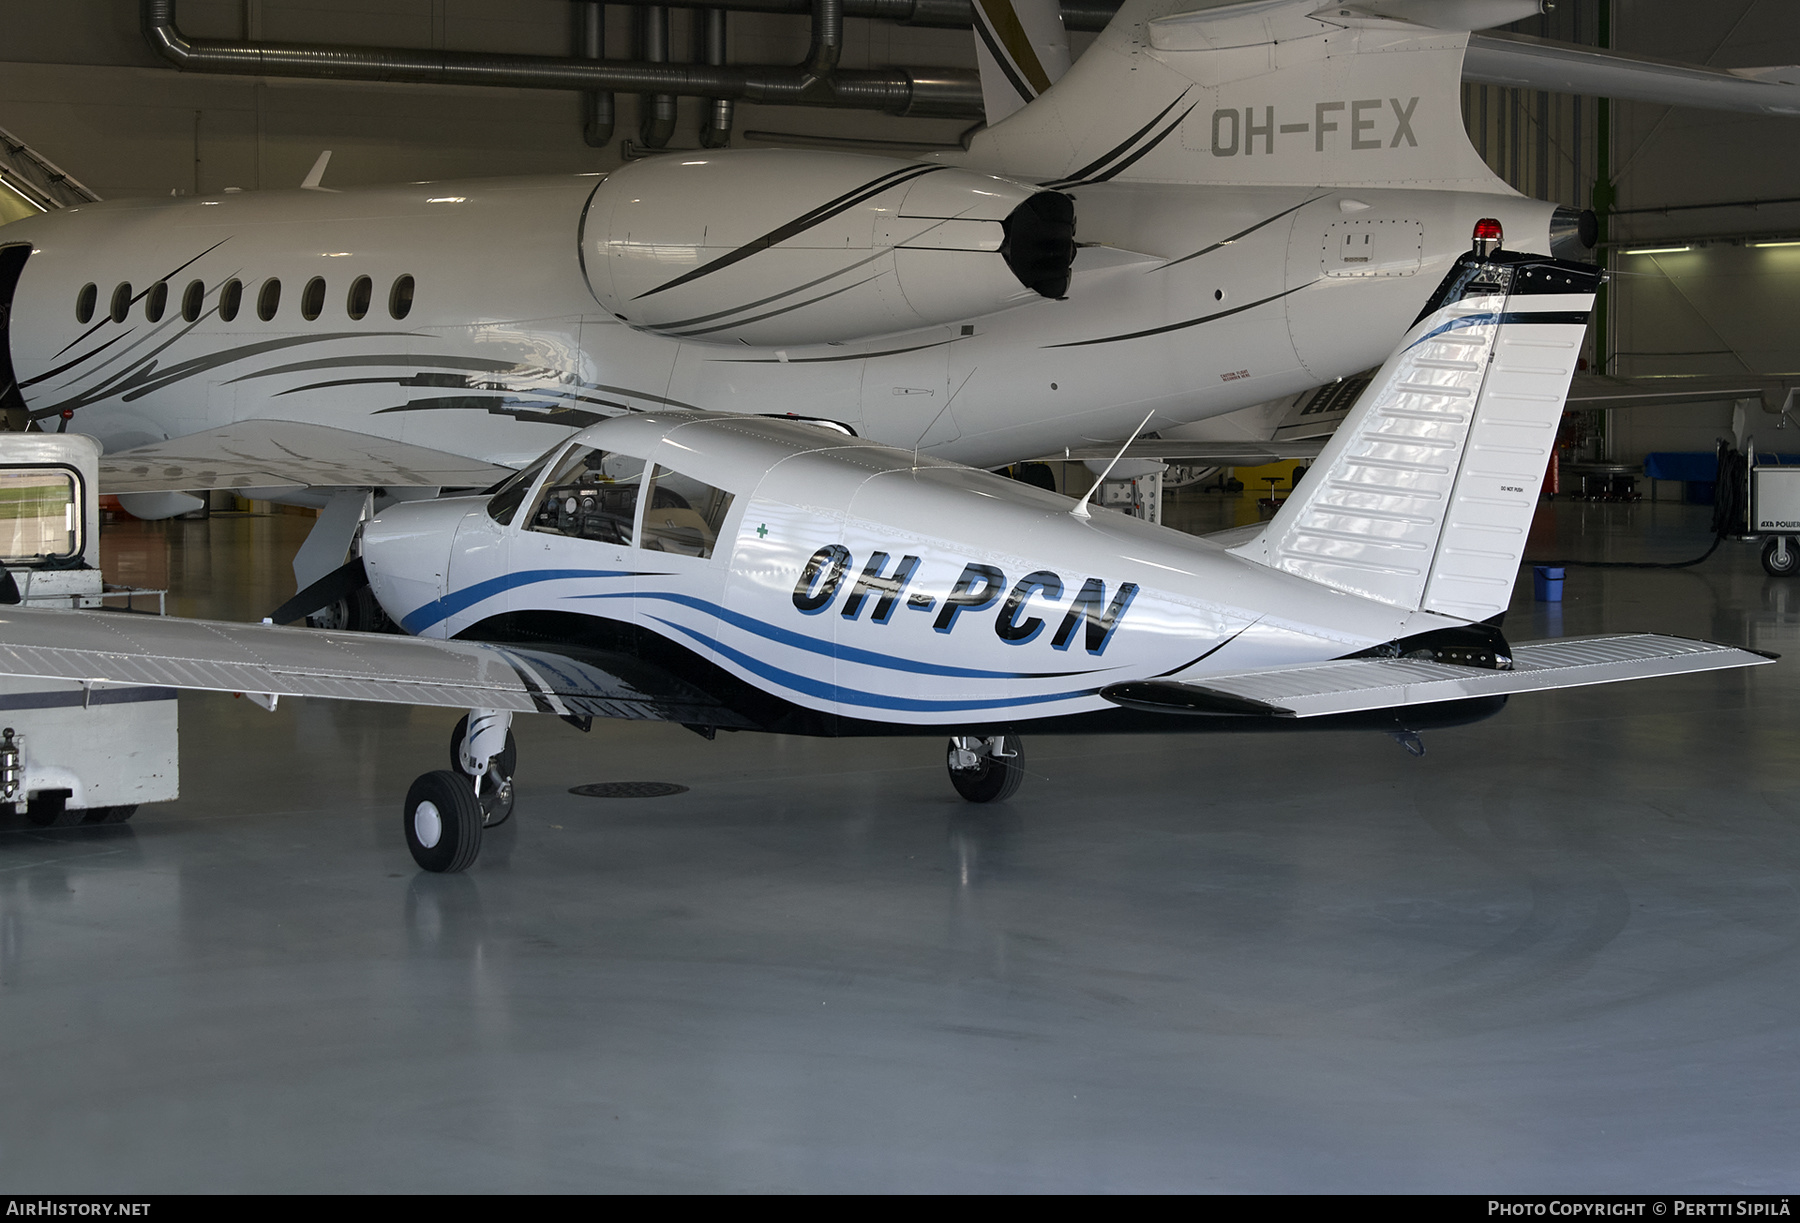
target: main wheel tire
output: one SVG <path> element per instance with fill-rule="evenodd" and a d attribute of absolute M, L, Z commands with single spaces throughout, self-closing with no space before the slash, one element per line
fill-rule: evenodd
<path fill-rule="evenodd" d="M 490 760 L 489 769 L 482 786 L 486 826 L 491 828 L 503 823 L 510 817 L 513 809 L 513 789 L 511 782 L 516 773 L 517 755 L 516 741 L 509 727 L 502 753 Z M 462 770 L 460 747 L 467 732 L 468 716 L 464 715 L 456 725 L 449 742 L 449 757 L 452 770 L 463 776 L 469 776 Z M 500 795 L 497 801 L 489 796 Z"/>
<path fill-rule="evenodd" d="M 949 767 L 948 771 L 953 785 L 961 797 L 970 802 L 983 803 L 1002 801 L 1012 796 L 1019 788 L 1024 778 L 1022 744 L 1018 735 L 1007 732 L 1002 742 L 1006 758 L 983 754 L 977 767 L 972 769 Z M 953 761 L 956 750 L 956 739 L 951 739 L 947 751 L 947 761 Z"/>
<path fill-rule="evenodd" d="M 27 808 L 27 820 L 40 827 L 59 828 L 80 826 L 86 813 L 84 809 L 68 807 L 66 801 L 71 791 L 66 790 L 41 791 L 29 798 Z"/>
<path fill-rule="evenodd" d="M 1779 577 L 1793 576 L 1800 568 L 1800 538 L 1786 538 L 1785 565 L 1777 551 L 1781 539 L 1771 538 L 1766 542 L 1761 555 L 1762 566 L 1769 575 Z"/>
<path fill-rule="evenodd" d="M 460 872 L 472 864 L 479 853 L 483 827 L 483 812 L 469 779 L 459 771 L 438 770 L 421 775 L 410 788 L 403 813 L 404 832 L 409 850 L 420 868 L 436 873 Z"/>
<path fill-rule="evenodd" d="M 84 825 L 105 825 L 122 823 L 130 819 L 137 809 L 136 804 L 92 807 L 82 810 L 78 813 L 81 817 L 79 822 Z"/>
<path fill-rule="evenodd" d="M 344 598 L 308 614 L 305 619 L 308 627 L 365 632 L 385 631 L 388 625 L 387 617 L 369 586 L 358 587 Z"/>

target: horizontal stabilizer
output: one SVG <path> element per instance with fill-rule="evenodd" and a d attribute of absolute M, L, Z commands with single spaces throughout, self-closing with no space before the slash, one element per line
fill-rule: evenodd
<path fill-rule="evenodd" d="M 1566 405 L 1569 409 L 1602 410 L 1720 404 L 1745 399 L 1760 399 L 1764 410 L 1775 414 L 1790 406 L 1797 380 L 1772 376 L 1742 375 L 1736 376 L 1714 375 L 1625 378 L 1580 372 L 1573 377 Z"/>
<path fill-rule="evenodd" d="M 1101 695 L 1119 705 L 1152 712 L 1304 718 L 1573 687 L 1768 664 L 1775 656 L 1712 643 L 1650 634 L 1548 640 L 1513 646 L 1511 670 L 1494 670 L 1405 658 L 1360 658 L 1210 676 L 1195 683 L 1155 680 L 1121 684 L 1103 689 Z"/>
<path fill-rule="evenodd" d="M 735 726 L 749 723 L 666 672 L 628 657 L 596 654 L 581 659 L 482 643 L 111 613 L 15 608 L 0 609 L 0 675 L 101 685 L 122 684 L 275 696 L 314 697 L 458 708 L 475 708 Z"/>
<path fill-rule="evenodd" d="M 1786 116 L 1800 115 L 1800 67 L 1777 67 L 1724 69 L 1626 55 L 1509 32 L 1495 32 L 1471 36 L 1462 70 L 1464 81 L 1706 109 Z"/>
<path fill-rule="evenodd" d="M 183 437 L 108 454 L 99 463 L 102 494 L 203 490 L 326 487 L 483 487 L 511 475 L 513 470 L 430 448 L 347 430 L 281 420 L 248 420 Z"/>

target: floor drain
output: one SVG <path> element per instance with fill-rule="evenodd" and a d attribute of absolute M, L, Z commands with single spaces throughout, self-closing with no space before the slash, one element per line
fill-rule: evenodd
<path fill-rule="evenodd" d="M 688 791 L 688 787 L 672 783 L 654 782 L 616 782 L 612 783 L 592 783 L 571 788 L 570 793 L 578 796 L 600 798 L 647 798 L 677 795 Z"/>

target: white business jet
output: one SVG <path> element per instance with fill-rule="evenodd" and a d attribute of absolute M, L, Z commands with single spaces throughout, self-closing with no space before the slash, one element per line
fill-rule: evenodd
<path fill-rule="evenodd" d="M 359 562 L 383 608 L 413 638 L 76 612 L 0 608 L 0 675 L 245 692 L 271 708 L 283 694 L 467 707 L 450 747 L 455 768 L 424 773 L 407 796 L 403 827 L 414 858 L 427 871 L 461 870 L 475 860 L 484 828 L 511 814 L 514 713 L 548 712 L 587 728 L 594 717 L 676 720 L 711 737 L 718 729 L 832 736 L 949 734 L 947 765 L 956 790 L 973 802 L 1003 800 L 1021 784 L 1022 734 L 1363 727 L 1387 731 L 1417 750 L 1419 730 L 1490 715 L 1512 693 L 1767 663 L 1769 655 L 1649 634 L 1509 645 L 1499 632 L 1594 297 L 1594 269 L 1541 256 L 1479 251 L 1457 261 L 1300 487 L 1265 528 L 1201 540 L 940 459 L 796 422 L 687 411 L 632 414 L 585 428 L 488 495 L 400 503 L 364 525 Z"/>
<path fill-rule="evenodd" d="M 1577 215 L 1515 193 L 1482 163 L 1463 132 L 1459 91 L 1468 31 L 1536 13 L 1538 0 L 1380 0 L 1342 9 L 1307 0 L 1128 0 L 1096 43 L 1054 84 L 961 150 L 922 160 L 782 149 L 667 154 L 600 175 L 450 181 L 331 191 L 322 165 L 301 189 L 81 204 L 0 231 L 0 303 L 9 321 L 0 350 L 0 406 L 45 428 L 93 433 L 107 446 L 104 484 L 148 516 L 197 506 L 179 494 L 213 486 L 320 503 L 330 489 L 354 490 L 320 524 L 330 545 L 308 549 L 304 586 L 343 560 L 367 490 L 482 486 L 574 430 L 627 411 L 700 410 L 829 418 L 874 441 L 985 467 L 1125 437 L 1149 415 L 1151 432 L 1285 397 L 1376 365 L 1485 218 L 1498 222 L 1511 249 L 1550 254 L 1554 234 L 1573 240 Z"/>

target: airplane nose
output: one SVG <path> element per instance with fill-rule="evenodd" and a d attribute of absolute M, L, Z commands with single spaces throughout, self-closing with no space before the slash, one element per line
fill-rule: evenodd
<path fill-rule="evenodd" d="M 461 497 L 437 500 L 406 502 L 389 507 L 363 526 L 362 553 L 372 592 L 390 618 L 403 625 L 409 613 L 446 596 L 451 549 L 459 527 L 470 514 L 483 512 L 481 499 Z"/>

